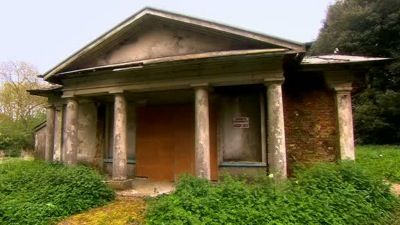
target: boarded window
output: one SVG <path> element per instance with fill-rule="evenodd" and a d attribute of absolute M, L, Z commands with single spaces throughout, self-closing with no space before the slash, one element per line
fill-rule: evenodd
<path fill-rule="evenodd" d="M 218 143 L 220 151 L 223 154 L 222 159 L 226 162 L 240 161 L 255 162 L 261 162 L 261 136 L 260 99 L 261 87 L 255 86 L 238 86 L 236 87 L 229 87 L 219 88 L 216 92 L 218 96 L 218 129 L 219 143 Z"/>

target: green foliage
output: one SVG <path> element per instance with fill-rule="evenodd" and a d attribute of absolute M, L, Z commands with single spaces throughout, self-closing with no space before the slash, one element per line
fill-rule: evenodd
<path fill-rule="evenodd" d="M 44 86 L 44 83 L 40 82 L 37 76 L 38 72 L 33 65 L 31 65 L 25 62 L 11 62 L 0 62 L 0 150 L 4 150 L 7 155 L 12 156 L 19 156 L 22 149 L 23 150 L 32 150 L 33 136 L 32 138 L 33 128 L 45 119 L 43 106 L 46 102 L 46 98 L 37 96 L 30 95 L 26 90 L 37 89 Z"/>
<path fill-rule="evenodd" d="M 0 163 L 0 224 L 16 225 L 21 224 L 27 225 L 32 224 L 36 225 L 52 223 L 60 218 L 94 207 L 102 205 L 106 203 L 114 198 L 114 192 L 104 184 L 102 177 L 92 170 L 83 166 L 73 167 L 67 167 L 60 164 L 49 164 L 44 162 L 12 160 Z"/>
<path fill-rule="evenodd" d="M 400 92 L 388 89 L 389 90 L 380 90 L 369 88 L 354 96 L 354 115 L 356 135 L 356 141 L 361 144 L 366 143 L 383 144 L 400 143 L 400 120 L 397 118 L 400 118 Z"/>
<path fill-rule="evenodd" d="M 33 128 L 45 119 L 45 114 L 39 113 L 35 115 L 24 120 L 13 120 L 6 116 L 0 117 L 0 150 L 4 150 L 7 156 L 19 156 L 22 149 L 23 150 L 32 150 L 33 148 L 32 143 L 33 145 Z"/>
<path fill-rule="evenodd" d="M 313 45 L 310 53 L 315 55 L 320 54 L 332 54 L 337 48 L 339 50 L 338 54 L 343 54 L 373 56 L 388 57 L 395 59 L 387 68 L 376 68 L 371 70 L 367 75 L 367 84 L 366 89 L 354 97 L 354 104 L 356 135 L 357 143 L 374 143 L 379 144 L 400 143 L 400 103 L 400 5 L 400 1 L 396 0 L 381 0 L 377 1 L 365 0 L 341 0 L 336 2 L 329 8 L 326 20 L 317 40 Z"/>
<path fill-rule="evenodd" d="M 397 46 L 400 46 L 399 34 L 400 30 L 400 26 L 398 22 L 400 18 L 400 2 L 397 0 L 382 0 L 378 1 L 364 0 L 339 0 L 329 7 L 327 17 L 321 30 L 318 39 L 312 46 L 311 53 L 316 54 L 332 54 L 337 47 L 340 54 L 355 54 L 371 56 L 388 56 L 394 57 L 399 54 L 400 50 Z"/>
<path fill-rule="evenodd" d="M 392 211 L 397 205 L 397 200 L 390 192 L 389 187 L 380 180 L 368 176 L 352 164 L 345 163 L 340 165 L 330 164 L 323 164 L 314 166 L 306 170 L 296 171 L 296 179 L 282 183 L 274 183 L 268 176 L 250 183 L 228 176 L 216 185 L 206 181 L 188 176 L 182 177 L 177 186 L 176 192 L 170 195 L 161 197 L 156 201 L 151 202 L 146 217 L 147 224 L 151 225 L 164 224 L 174 224 L 178 225 L 189 224 L 242 224 L 246 225 L 257 224 L 292 225 L 299 224 L 358 224 L 362 225 L 375 224 L 384 224 L 390 218 Z"/>
<path fill-rule="evenodd" d="M 400 146 L 357 146 L 356 153 L 356 157 L 357 165 L 361 167 L 365 170 L 370 174 L 380 178 L 381 179 L 385 179 L 393 182 L 400 183 Z"/>

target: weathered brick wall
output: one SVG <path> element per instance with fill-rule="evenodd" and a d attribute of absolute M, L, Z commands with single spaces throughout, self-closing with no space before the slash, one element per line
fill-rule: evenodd
<path fill-rule="evenodd" d="M 297 76 L 287 76 L 283 88 L 284 114 L 285 121 L 286 143 L 288 155 L 287 156 L 289 172 L 292 171 L 294 162 L 308 163 L 318 161 L 336 161 L 338 154 L 336 119 L 334 93 L 326 87 L 322 75 L 316 74 L 294 74 Z"/>

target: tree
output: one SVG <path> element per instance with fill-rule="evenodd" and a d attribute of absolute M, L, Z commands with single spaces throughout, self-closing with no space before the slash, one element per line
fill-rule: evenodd
<path fill-rule="evenodd" d="M 38 113 L 43 112 L 43 104 L 45 103 L 45 99 L 37 96 L 30 95 L 26 90 L 39 88 L 44 85 L 40 83 L 37 77 L 38 71 L 30 64 L 23 62 L 8 62 L 0 64 L 0 79 L 1 83 L 0 90 L 0 112 L 15 120 L 20 120 L 25 121 Z"/>
<path fill-rule="evenodd" d="M 40 82 L 36 76 L 38 73 L 36 69 L 30 64 L 23 62 L 5 62 L 0 64 L 0 150 L 2 149 L 17 154 L 20 150 L 32 148 L 32 128 L 44 119 L 44 111 L 43 106 L 45 103 L 45 98 L 30 95 L 26 90 L 39 88 L 43 86 L 44 84 Z"/>
<path fill-rule="evenodd" d="M 342 54 L 372 56 L 387 57 L 395 59 L 387 68 L 375 68 L 370 70 L 367 75 L 366 85 L 365 89 L 354 96 L 354 109 L 356 137 L 358 142 L 363 143 L 400 143 L 400 53 L 400 0 L 339 0 L 329 7 L 327 17 L 317 39 L 310 50 L 310 54 L 316 55 L 321 54 L 331 54 L 335 53 Z"/>

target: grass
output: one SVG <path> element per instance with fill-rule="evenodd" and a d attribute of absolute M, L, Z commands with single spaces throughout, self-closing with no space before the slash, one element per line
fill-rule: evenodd
<path fill-rule="evenodd" d="M 357 146 L 356 151 L 356 163 L 361 167 L 373 175 L 389 181 L 395 183 L 400 183 L 400 146 L 388 146 L 390 145 L 376 146 L 370 145 L 368 146 Z"/>
<path fill-rule="evenodd" d="M 15 162 L 20 161 L 22 160 L 18 158 L 6 157 L 0 157 L 0 164 L 8 162 Z"/>
<path fill-rule="evenodd" d="M 83 213 L 75 215 L 59 223 L 59 225 L 79 225 L 83 224 L 88 225 L 106 225 L 110 224 L 117 225 L 136 225 L 143 224 L 144 220 L 144 213 L 146 204 L 144 200 L 139 198 L 128 198 L 126 199 L 117 200 L 105 206 L 93 209 Z"/>
<path fill-rule="evenodd" d="M 356 161 L 359 166 L 372 175 L 391 182 L 396 184 L 400 184 L 400 146 L 388 145 L 366 145 L 364 146 L 357 146 L 356 151 Z M 400 225 L 400 208 L 396 210 L 396 211 L 391 222 L 387 223 L 393 225 Z"/>

